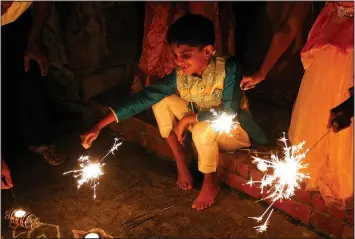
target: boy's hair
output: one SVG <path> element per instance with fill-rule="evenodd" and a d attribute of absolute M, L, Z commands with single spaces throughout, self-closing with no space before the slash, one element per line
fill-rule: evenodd
<path fill-rule="evenodd" d="M 182 45 L 183 44 L 194 47 L 204 47 L 208 45 L 214 45 L 215 41 L 215 34 L 213 22 L 207 18 L 201 15 L 193 14 L 187 14 L 174 22 L 170 27 L 167 34 L 167 38 L 169 45 L 174 43 L 178 45 Z"/>

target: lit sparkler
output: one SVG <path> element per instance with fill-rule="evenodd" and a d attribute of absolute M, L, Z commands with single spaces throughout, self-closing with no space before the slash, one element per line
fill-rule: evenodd
<path fill-rule="evenodd" d="M 118 149 L 118 148 L 122 143 L 123 142 L 116 138 L 115 139 L 114 143 L 112 147 L 105 156 L 101 159 L 96 161 L 97 162 L 92 162 L 89 158 L 89 156 L 82 156 L 78 159 L 79 165 L 81 169 L 73 170 L 64 173 L 63 175 L 69 174 L 70 173 L 74 173 L 74 178 L 79 178 L 77 182 L 77 186 L 78 190 L 84 183 L 89 183 L 91 186 L 93 190 L 93 197 L 95 200 L 96 196 L 96 188 L 99 183 L 98 181 L 100 177 L 104 174 L 102 168 L 105 164 L 101 163 L 110 153 L 114 154 L 114 151 Z"/>
<path fill-rule="evenodd" d="M 93 196 L 95 200 L 96 196 L 96 187 L 99 183 L 98 180 L 101 175 L 103 175 L 102 166 L 105 164 L 95 163 L 94 163 L 89 160 L 89 156 L 80 156 L 79 160 L 78 158 L 79 165 L 81 169 L 69 171 L 64 173 L 63 175 L 70 173 L 74 173 L 74 178 L 79 178 L 77 182 L 77 185 L 78 189 L 85 183 L 90 183 L 90 184 L 93 189 L 94 193 Z"/>
<path fill-rule="evenodd" d="M 233 114 L 222 111 L 223 112 L 218 113 L 213 109 L 209 110 L 211 111 L 214 117 L 214 119 L 210 121 L 212 129 L 218 132 L 218 133 L 222 133 L 231 134 L 231 131 L 236 129 L 239 122 L 238 122 L 233 119 L 235 118 L 237 114 Z"/>
<path fill-rule="evenodd" d="M 259 222 L 261 222 L 268 211 L 276 201 L 289 198 L 294 195 L 296 189 L 300 189 L 300 184 L 303 179 L 309 178 L 308 174 L 303 173 L 300 171 L 308 166 L 302 162 L 309 150 L 301 152 L 305 143 L 304 141 L 297 145 L 293 146 L 287 146 L 287 140 L 285 136 L 279 140 L 283 142 L 285 146 L 283 150 L 284 157 L 280 159 L 277 155 L 271 153 L 271 158 L 270 160 L 254 157 L 253 163 L 257 164 L 257 168 L 261 171 L 265 173 L 261 181 L 254 181 L 251 179 L 247 184 L 251 186 L 254 182 L 260 184 L 261 193 L 263 194 L 265 188 L 268 187 L 267 196 L 260 200 L 271 199 L 271 203 L 262 215 L 258 217 L 249 217 Z M 268 221 L 273 211 L 272 209 L 266 220 L 262 225 L 254 227 L 259 232 L 263 232 L 267 230 L 268 226 Z M 266 174 L 269 169 L 273 170 L 271 174 Z"/>

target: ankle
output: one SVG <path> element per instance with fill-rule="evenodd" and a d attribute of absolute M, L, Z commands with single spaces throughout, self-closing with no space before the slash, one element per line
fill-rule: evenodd
<path fill-rule="evenodd" d="M 219 185 L 219 181 L 217 175 L 217 173 L 215 172 L 210 173 L 204 174 L 204 177 L 203 184 L 207 186 L 214 186 L 214 187 Z"/>

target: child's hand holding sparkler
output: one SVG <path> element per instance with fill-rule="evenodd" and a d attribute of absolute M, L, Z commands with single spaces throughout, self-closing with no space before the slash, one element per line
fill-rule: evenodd
<path fill-rule="evenodd" d="M 82 146 L 86 149 L 90 147 L 91 147 L 92 142 L 97 138 L 101 130 L 102 129 L 106 126 L 113 122 L 118 122 L 118 120 L 115 114 L 111 109 L 109 113 L 102 119 L 92 128 L 88 131 L 82 135 L 81 134 Z"/>
<path fill-rule="evenodd" d="M 86 149 L 90 148 L 92 143 L 98 136 L 100 132 L 100 128 L 99 128 L 96 126 L 95 126 L 88 131 L 82 135 L 81 136 L 82 146 Z"/>

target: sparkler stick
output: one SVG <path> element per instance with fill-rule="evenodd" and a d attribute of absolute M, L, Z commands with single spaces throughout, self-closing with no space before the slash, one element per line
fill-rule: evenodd
<path fill-rule="evenodd" d="M 118 138 L 113 139 L 115 140 L 113 145 L 112 147 L 108 152 L 100 161 L 100 162 L 103 161 L 111 152 L 114 156 L 114 151 L 118 149 L 118 147 L 122 145 L 122 141 L 120 141 L 120 143 Z"/>
<path fill-rule="evenodd" d="M 96 188 L 99 183 L 98 181 L 101 175 L 103 175 L 102 167 L 105 165 L 101 163 L 110 153 L 114 154 L 114 151 L 117 150 L 120 145 L 122 145 L 122 141 L 120 141 L 116 137 L 114 143 L 112 147 L 104 157 L 99 160 L 98 159 L 95 163 L 89 160 L 89 156 L 80 156 L 78 160 L 81 169 L 73 170 L 63 173 L 63 175 L 65 175 L 69 173 L 74 173 L 74 177 L 79 178 L 77 182 L 77 186 L 78 190 L 84 183 L 89 183 L 91 186 L 93 190 L 93 198 L 96 199 Z"/>
<path fill-rule="evenodd" d="M 15 205 L 19 205 L 18 204 L 13 188 L 13 187 L 9 190 L 11 190 L 11 193 L 14 200 Z"/>
<path fill-rule="evenodd" d="M 308 150 L 311 151 L 325 136 L 330 132 L 331 132 L 329 129 L 316 143 Z"/>

